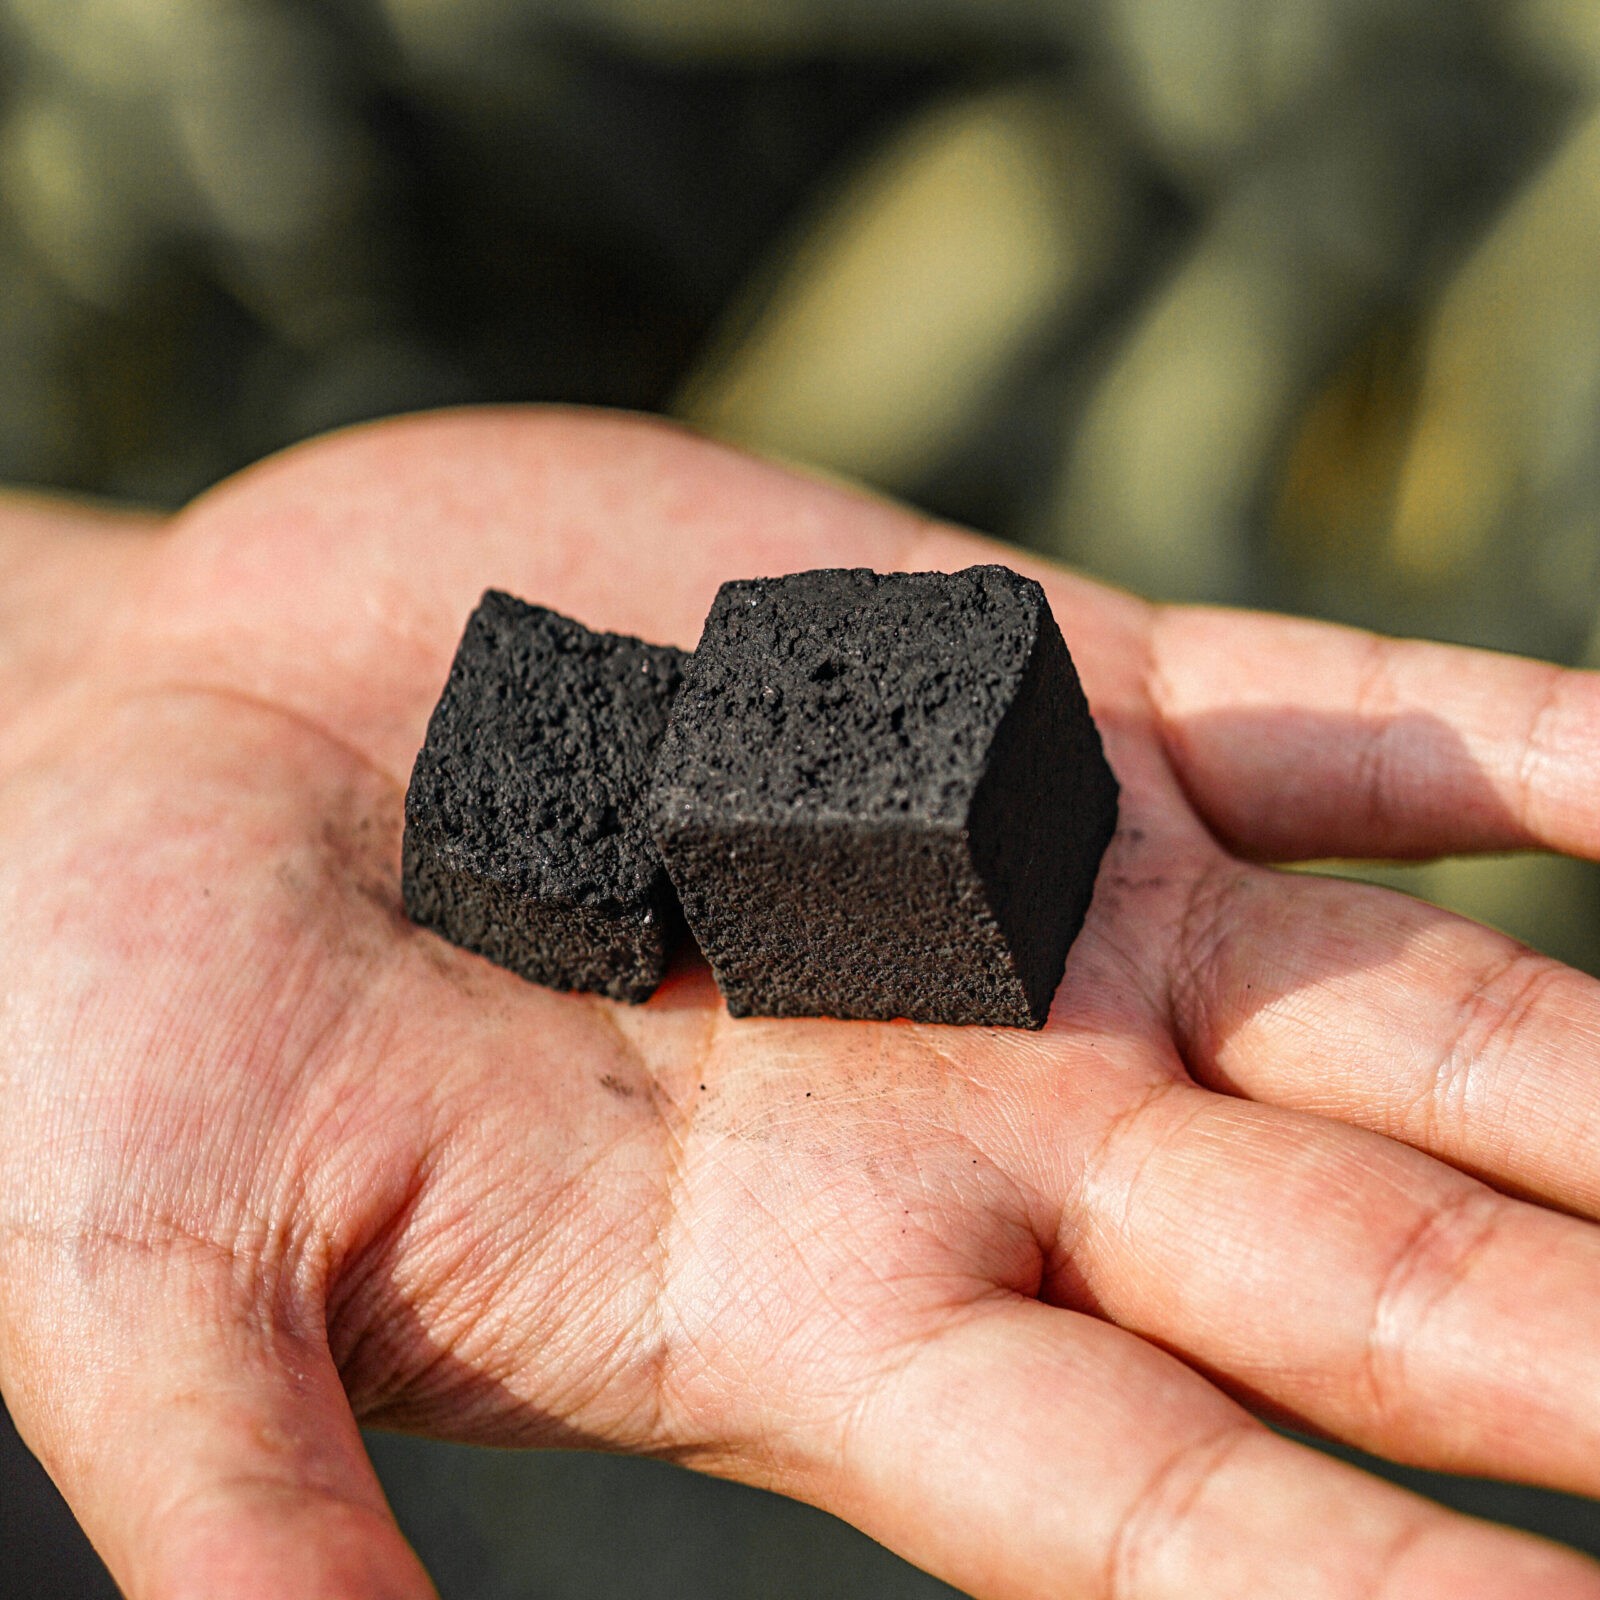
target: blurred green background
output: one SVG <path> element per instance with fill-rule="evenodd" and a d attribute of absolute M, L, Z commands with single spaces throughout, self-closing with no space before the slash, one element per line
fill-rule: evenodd
<path fill-rule="evenodd" d="M 0 0 L 0 479 L 172 507 L 235 468 L 313 431 L 398 410 L 476 400 L 564 400 L 663 410 L 761 451 L 850 476 L 1159 597 L 1234 600 L 1600 666 L 1600 5 L 1583 0 L 366 0 Z M 491 1454 L 384 1438 L 373 1447 L 399 1513 L 450 1597 L 909 1597 L 948 1592 L 818 1513 L 651 1463 Z M 1381 868 L 1332 863 L 1459 908 L 1591 970 L 1600 970 L 1600 885 L 1593 869 L 1545 857 Z M 102 1586 L 16 1442 L 0 1440 L 0 1588 L 48 1599 Z M 1429 1492 L 1600 1550 L 1600 1515 L 1586 1501 L 1402 1473 Z"/>

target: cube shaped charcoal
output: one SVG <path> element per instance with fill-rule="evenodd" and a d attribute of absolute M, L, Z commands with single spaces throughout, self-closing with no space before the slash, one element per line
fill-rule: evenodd
<path fill-rule="evenodd" d="M 660 980 L 682 917 L 647 825 L 643 804 L 653 760 L 681 680 L 684 652 L 589 628 L 491 589 L 470 618 L 414 768 L 406 798 L 403 856 L 403 901 L 411 919 L 533 981 L 561 989 L 588 990 L 635 1003 L 648 997 Z"/>
<path fill-rule="evenodd" d="M 715 600 L 658 753 L 650 804 L 656 838 L 692 929 L 734 1015 L 905 1019 L 1042 1027 L 1116 820 L 1118 791 L 1063 639 L 1039 585 L 997 565 L 948 574 L 827 570 L 725 584 Z"/>

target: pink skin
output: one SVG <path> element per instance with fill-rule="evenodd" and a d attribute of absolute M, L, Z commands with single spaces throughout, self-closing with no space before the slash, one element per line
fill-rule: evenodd
<path fill-rule="evenodd" d="M 133 1600 L 419 1600 L 432 1590 L 389 1518 L 355 1430 L 361 1420 L 497 1444 L 577 1443 L 663 1455 L 813 1500 L 983 1598 L 1600 1600 L 1600 1569 L 1541 1542 L 1459 1518 L 1269 1433 L 1240 1402 L 1410 1461 L 1600 1492 L 1600 987 L 1401 896 L 1276 873 L 1251 861 L 1537 846 L 1600 855 L 1600 681 L 1531 664 L 1261 617 L 1157 609 L 910 515 L 635 419 L 487 412 L 388 423 L 307 446 L 246 473 L 161 527 L 21 501 L 0 512 L 0 1377 L 17 1418 Z M 396 894 L 402 787 L 466 613 L 492 584 L 605 626 L 688 645 L 720 580 L 826 564 L 945 569 L 1000 558 L 1045 580 L 1124 784 L 1123 824 L 1044 1032 L 727 1019 L 704 969 L 687 960 L 643 1009 L 538 990 L 406 924 Z"/>

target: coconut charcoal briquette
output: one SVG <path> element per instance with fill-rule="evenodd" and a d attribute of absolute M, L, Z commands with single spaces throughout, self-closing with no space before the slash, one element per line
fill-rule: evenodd
<path fill-rule="evenodd" d="M 638 1002 L 659 984 L 681 918 L 642 809 L 652 762 L 681 680 L 684 652 L 619 635 L 595 632 L 554 612 L 491 589 L 469 620 L 413 771 L 405 803 L 403 899 L 411 919 L 537 983 Z"/>
<path fill-rule="evenodd" d="M 1042 1027 L 1116 820 L 1118 791 L 1064 642 L 1039 585 L 997 565 L 948 574 L 827 570 L 725 584 L 715 600 L 658 753 L 650 804 L 656 838 L 694 934 L 734 1015 L 905 1019 Z"/>

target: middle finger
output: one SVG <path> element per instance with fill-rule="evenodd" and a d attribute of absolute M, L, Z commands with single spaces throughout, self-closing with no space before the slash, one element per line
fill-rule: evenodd
<path fill-rule="evenodd" d="M 1600 983 L 1487 928 L 1396 892 L 1359 884 L 1231 864 L 1215 869 L 1192 898 L 1173 968 L 1171 1019 L 1185 1062 L 1200 1082 L 1256 1100 L 1336 1118 L 1408 1143 L 1503 1189 L 1591 1217 L 1600 1217 Z"/>

